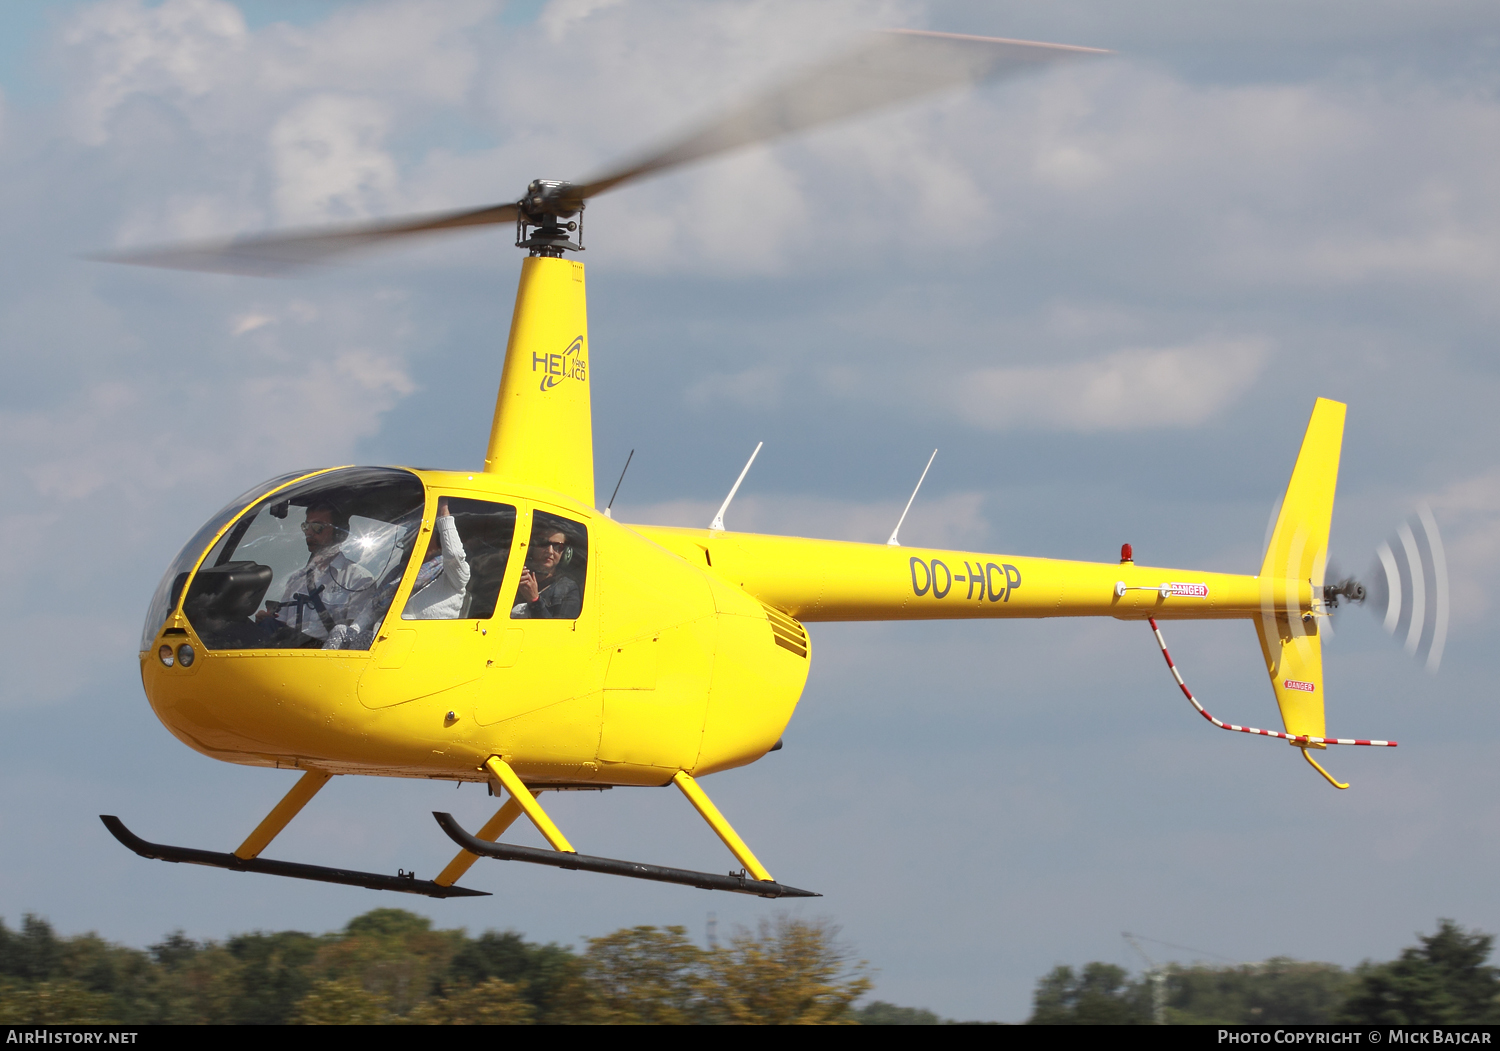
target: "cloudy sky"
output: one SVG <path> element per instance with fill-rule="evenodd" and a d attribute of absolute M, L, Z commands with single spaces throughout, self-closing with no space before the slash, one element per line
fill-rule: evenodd
<path fill-rule="evenodd" d="M 767 444 L 728 517 L 732 529 L 883 540 L 932 448 L 941 450 L 902 537 L 910 543 L 1109 561 L 1127 540 L 1144 562 L 1251 573 L 1316 395 L 1350 404 L 1332 553 L 1353 569 L 1423 499 L 1444 529 L 1454 578 L 1454 624 L 1441 674 L 1428 677 L 1357 610 L 1342 618 L 1327 655 L 1330 731 L 1401 740 L 1399 751 L 1341 750 L 1326 763 L 1354 787 L 1335 793 L 1280 743 L 1215 732 L 1185 707 L 1142 625 L 1107 622 L 815 626 L 815 665 L 784 750 L 707 785 L 777 877 L 827 895 L 792 910 L 832 919 L 878 972 L 876 996 L 958 1017 L 1024 1019 L 1035 978 L 1058 962 L 1130 963 L 1121 929 L 1242 961 L 1282 954 L 1347 964 L 1393 955 L 1440 916 L 1499 932 L 1500 730 L 1496 699 L 1500 516 L 1495 328 L 1500 307 L 1500 12 L 1486 2 L 940 2 L 265 2 L 111 0 L 0 7 L 0 571 L 5 669 L 0 695 L 0 911 L 143 946 L 175 927 L 205 939 L 257 928 L 327 930 L 378 904 L 418 908 L 443 926 L 506 927 L 566 943 L 632 923 L 752 924 L 777 904 L 492 863 L 468 878 L 494 898 L 439 903 L 142 861 L 111 841 L 95 815 L 113 811 L 148 839 L 230 850 L 287 788 L 288 775 L 215 763 L 176 743 L 145 705 L 134 655 L 143 611 L 160 573 L 185 538 L 233 493 L 293 467 L 354 462 L 476 467 L 482 459 L 520 257 L 502 233 L 457 235 L 291 282 L 106 267 L 81 255 L 158 241 L 512 200 L 530 178 L 578 178 L 877 26 L 908 26 L 1089 45 L 1119 52 L 732 156 L 601 198 L 587 213 L 597 457 L 602 489 L 637 450 L 616 509 L 622 519 L 704 525 L 757 440 Z M 481 823 L 489 801 L 472 787 L 337 779 L 274 845 L 274 857 L 429 875 L 452 853 L 430 810 Z M 639 791 L 557 801 L 557 819 L 585 852 L 716 870 L 730 861 L 676 793 Z M 1239 723 L 1278 724 L 1249 625 L 1172 626 L 1173 651 L 1208 708 Z"/>

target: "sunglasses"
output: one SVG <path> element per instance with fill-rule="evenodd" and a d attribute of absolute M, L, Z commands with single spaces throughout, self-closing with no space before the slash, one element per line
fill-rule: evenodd
<path fill-rule="evenodd" d="M 549 541 L 540 540 L 532 542 L 531 547 L 536 550 L 540 550 L 555 549 L 559 551 L 564 551 L 567 546 L 567 541 Z"/>
<path fill-rule="evenodd" d="M 329 523 L 309 522 L 303 522 L 300 527 L 305 534 L 321 534 L 335 528 Z"/>

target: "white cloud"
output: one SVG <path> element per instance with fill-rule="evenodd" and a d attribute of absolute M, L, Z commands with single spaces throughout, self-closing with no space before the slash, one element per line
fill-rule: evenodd
<path fill-rule="evenodd" d="M 557 43 L 566 37 L 570 28 L 600 11 L 620 5 L 625 0 L 549 0 L 537 19 L 550 40 Z"/>
<path fill-rule="evenodd" d="M 231 319 L 230 328 L 232 336 L 241 336 L 270 324 L 276 320 L 273 316 L 261 313 L 246 313 Z"/>
<path fill-rule="evenodd" d="M 708 408 L 716 403 L 727 402 L 749 409 L 772 409 L 780 404 L 787 375 L 784 369 L 774 366 L 750 368 L 729 375 L 710 375 L 694 381 L 686 390 L 686 402 L 694 408 Z"/>
<path fill-rule="evenodd" d="M 222 0 L 167 0 L 149 8 L 139 0 L 112 0 L 84 8 L 71 22 L 64 35 L 64 44 L 86 64 L 82 90 L 73 103 L 77 133 L 84 141 L 97 146 L 107 139 L 107 123 L 117 108 L 133 94 L 160 94 L 180 103 L 204 95 L 223 82 L 247 43 L 248 31 L 239 8 Z"/>
<path fill-rule="evenodd" d="M 1122 350 L 1099 359 L 1063 365 L 980 369 L 943 386 L 942 396 L 967 421 L 984 429 L 999 430 L 1026 426 L 1082 432 L 1186 428 L 1201 424 L 1242 394 L 1257 377 L 1268 353 L 1263 340 L 1211 340 L 1180 348 Z"/>
<path fill-rule="evenodd" d="M 279 219 L 289 225 L 362 218 L 389 208 L 399 180 L 395 160 L 382 148 L 390 119 L 382 106 L 373 100 L 321 94 L 305 100 L 280 119 L 271 130 L 269 142 L 276 181 L 275 198 Z"/>

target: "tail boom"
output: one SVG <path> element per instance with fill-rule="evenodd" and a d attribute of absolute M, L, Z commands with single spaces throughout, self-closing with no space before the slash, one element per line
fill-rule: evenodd
<path fill-rule="evenodd" d="M 1265 582 L 1254 576 L 1110 563 L 1059 560 L 953 550 L 917 548 L 659 526 L 631 526 L 642 535 L 740 587 L 761 601 L 805 622 L 1110 616 L 1122 619 L 1253 619 L 1261 615 Z M 1277 601 L 1300 612 L 1312 609 L 1313 590 L 1306 581 L 1280 580 L 1269 586 Z"/>

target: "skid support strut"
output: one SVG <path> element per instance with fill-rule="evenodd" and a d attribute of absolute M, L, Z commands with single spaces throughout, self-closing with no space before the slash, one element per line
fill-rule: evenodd
<path fill-rule="evenodd" d="M 556 851 L 568 853 L 576 853 L 571 844 L 541 807 L 533 795 L 510 766 L 498 756 L 492 756 L 485 763 L 486 768 L 506 790 L 537 829 Z"/>
<path fill-rule="evenodd" d="M 691 776 L 681 771 L 674 776 L 673 781 L 751 876 L 758 881 L 773 882 L 773 877 L 762 865 Z"/>
<path fill-rule="evenodd" d="M 244 861 L 257 857 L 331 778 L 331 773 L 316 769 L 308 769 L 288 793 L 235 851 L 234 855 Z"/>
<path fill-rule="evenodd" d="M 433 883 L 447 887 L 464 874 L 479 856 L 670 883 L 770 897 L 817 897 L 816 893 L 776 883 L 689 774 L 679 773 L 673 780 L 744 867 L 742 873 L 722 875 L 578 854 L 550 819 L 512 768 L 501 757 L 491 757 L 484 766 L 510 797 L 476 836 L 466 831 L 449 813 L 433 812 L 440 826 L 462 849 Z M 498 842 L 498 836 L 524 812 L 555 849 L 547 850 Z"/>

